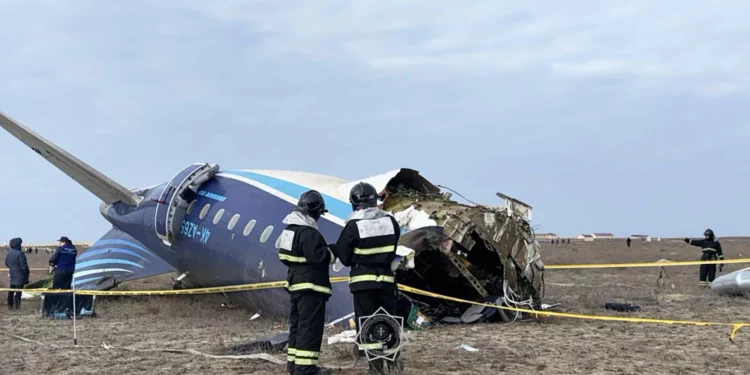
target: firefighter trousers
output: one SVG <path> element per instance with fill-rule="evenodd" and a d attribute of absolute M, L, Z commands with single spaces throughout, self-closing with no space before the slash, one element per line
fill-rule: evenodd
<path fill-rule="evenodd" d="M 699 272 L 700 286 L 710 286 L 715 278 L 717 266 L 716 264 L 701 264 L 700 267 Z M 701 261 L 716 260 L 716 255 L 708 253 L 704 253 L 701 258 Z"/>
<path fill-rule="evenodd" d="M 360 331 L 360 317 L 372 315 L 381 307 L 387 312 L 392 315 L 396 315 L 397 290 L 395 289 L 380 289 L 364 290 L 352 292 L 353 296 L 356 329 L 359 334 Z M 369 362 L 369 367 L 375 374 L 385 374 L 385 364 L 383 359 L 376 359 Z M 360 348 L 360 355 L 363 355 L 364 350 Z M 400 357 L 399 353 L 396 358 Z"/>
<path fill-rule="evenodd" d="M 318 374 L 317 366 L 325 322 L 325 305 L 329 296 L 316 292 L 311 291 L 291 294 L 290 326 L 287 356 L 287 372 L 296 375 Z"/>
<path fill-rule="evenodd" d="M 358 333 L 360 326 L 359 317 L 364 316 L 372 315 L 382 306 L 389 314 L 394 315 L 396 312 L 396 301 L 397 297 L 396 290 L 386 289 L 372 289 L 352 292 L 354 305 L 355 319 L 356 328 Z"/>

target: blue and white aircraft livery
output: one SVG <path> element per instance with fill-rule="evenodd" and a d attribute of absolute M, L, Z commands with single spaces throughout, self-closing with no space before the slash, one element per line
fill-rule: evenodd
<path fill-rule="evenodd" d="M 334 243 L 352 211 L 348 198 L 350 188 L 359 181 L 370 182 L 381 192 L 394 183 L 411 185 L 425 193 L 440 194 L 440 190 L 413 170 L 401 169 L 361 180 L 347 181 L 334 177 L 303 172 L 260 170 L 221 170 L 216 164 L 200 163 L 188 165 L 164 183 L 152 187 L 130 190 L 104 175 L 6 115 L 0 112 L 0 126 L 102 200 L 99 213 L 114 227 L 78 257 L 74 279 L 76 289 L 100 290 L 109 289 L 122 282 L 172 272 L 184 273 L 191 285 L 201 287 L 233 285 L 285 280 L 287 271 L 278 258 L 278 239 L 284 227 L 283 218 L 293 210 L 301 193 L 314 188 L 323 195 L 328 211 L 319 221 L 319 229 L 328 243 Z M 233 302 L 268 316 L 284 317 L 288 315 L 289 297 L 284 288 L 228 293 Z M 326 306 L 326 320 L 330 321 L 353 313 L 352 298 L 347 283 L 334 283 L 332 296 Z M 518 277 L 541 270 L 541 262 L 525 254 L 515 258 Z M 485 297 L 490 286 L 471 287 L 474 282 L 457 264 L 458 272 L 445 271 L 452 276 L 466 276 L 475 300 Z M 331 276 L 349 276 L 348 267 L 331 272 Z M 502 280 L 503 261 L 495 261 Z M 537 242 L 532 240 L 519 247 L 522 251 Z M 429 276 L 422 275 L 424 284 L 430 284 Z M 534 275 L 529 284 L 539 284 Z M 455 245 L 466 244 L 459 238 Z M 445 278 L 442 273 L 433 277 Z"/>

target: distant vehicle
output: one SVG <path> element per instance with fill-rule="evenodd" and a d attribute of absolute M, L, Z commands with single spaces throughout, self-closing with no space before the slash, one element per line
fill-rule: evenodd
<path fill-rule="evenodd" d="M 505 300 L 510 305 L 530 302 L 538 308 L 541 304 L 543 264 L 530 226 L 531 206 L 498 193 L 506 202 L 504 206 L 472 206 L 456 203 L 413 169 L 400 169 L 376 176 L 353 181 L 299 171 L 244 170 L 221 170 L 216 164 L 198 163 L 188 165 L 165 182 L 151 187 L 129 190 L 0 112 L 0 126 L 103 201 L 100 206 L 100 214 L 114 227 L 78 257 L 74 282 L 75 288 L 93 290 L 110 289 L 122 282 L 172 272 L 184 273 L 180 278 L 197 287 L 222 286 L 286 280 L 286 269 L 277 258 L 277 240 L 283 228 L 282 219 L 293 210 L 299 196 L 309 188 L 322 192 L 329 212 L 319 220 L 320 231 L 329 243 L 335 242 L 352 209 L 348 200 L 349 188 L 361 181 L 372 183 L 383 195 L 383 209 L 393 212 L 403 227 L 400 244 L 416 251 L 414 269 L 398 269 L 396 280 L 408 285 L 471 300 L 498 298 L 510 293 Z M 267 316 L 287 316 L 289 297 L 283 288 L 227 293 L 232 302 Z M 335 283 L 326 313 L 328 321 L 353 313 L 352 299 L 347 283 Z M 349 269 L 331 271 L 331 276 L 348 276 Z M 417 296 L 411 296 L 428 304 L 445 303 Z"/>

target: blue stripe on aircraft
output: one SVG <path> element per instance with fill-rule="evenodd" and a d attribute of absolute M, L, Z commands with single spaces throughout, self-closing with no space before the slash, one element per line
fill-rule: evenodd
<path fill-rule="evenodd" d="M 145 261 L 150 262 L 149 260 L 134 251 L 125 249 L 115 248 L 105 248 L 107 249 L 92 250 L 88 250 L 78 257 L 78 261 L 92 257 L 98 255 L 110 253 L 121 253 L 131 255 L 139 258 Z"/>
<path fill-rule="evenodd" d="M 75 279 L 74 284 L 75 286 L 82 284 L 94 281 L 99 279 L 103 277 L 101 276 L 95 276 L 97 277 L 93 277 L 81 279 Z"/>
<path fill-rule="evenodd" d="M 99 268 L 99 269 L 80 271 L 77 270 L 74 275 L 74 278 L 87 276 L 97 274 L 105 274 L 109 273 L 110 275 L 114 272 L 124 272 L 130 274 L 134 272 L 128 269 L 116 268 Z"/>
<path fill-rule="evenodd" d="M 246 171 L 236 170 L 230 170 L 228 171 L 222 171 L 222 173 L 232 174 L 250 179 L 256 181 L 286 194 L 294 198 L 298 198 L 306 191 L 311 189 L 285 180 L 277 178 Z M 321 193 L 325 200 L 326 206 L 330 214 L 339 218 L 344 221 L 348 218 L 352 211 L 350 203 L 341 200 Z"/>
<path fill-rule="evenodd" d="M 92 248 L 107 245 L 121 245 L 130 246 L 148 253 L 150 254 L 151 252 L 138 243 L 131 241 L 124 240 L 118 239 L 103 239 L 95 242 L 91 247 Z"/>
<path fill-rule="evenodd" d="M 134 266 L 141 268 L 145 268 L 143 266 L 134 262 L 126 260 L 120 259 L 99 259 L 97 260 L 86 261 L 76 265 L 76 271 L 88 267 L 96 265 L 107 264 L 124 264 Z"/>

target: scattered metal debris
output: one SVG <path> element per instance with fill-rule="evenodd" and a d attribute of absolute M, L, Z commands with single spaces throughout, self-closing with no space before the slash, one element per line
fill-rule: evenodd
<path fill-rule="evenodd" d="M 184 289 L 187 287 L 186 286 L 183 280 L 189 275 L 189 271 L 186 271 L 176 278 L 172 278 L 173 288 L 174 289 Z"/>
<path fill-rule="evenodd" d="M 263 353 L 272 353 L 274 352 L 281 353 L 288 342 L 289 332 L 279 332 L 278 334 L 268 337 L 254 340 L 244 343 L 235 345 L 228 348 L 225 353 L 227 355 L 242 355 L 262 352 Z"/>
<path fill-rule="evenodd" d="M 461 344 L 454 348 L 454 350 L 458 349 L 467 351 L 472 352 L 476 352 L 480 350 L 468 345 L 464 344 Z"/>
<path fill-rule="evenodd" d="M 349 313 L 351 314 L 346 315 L 331 322 L 326 325 L 326 327 L 331 328 L 335 326 L 338 323 L 347 319 L 354 317 L 355 314 L 353 313 Z"/>
<path fill-rule="evenodd" d="M 607 302 L 604 306 L 605 309 L 623 312 L 636 312 L 641 310 L 640 306 L 634 304 L 624 303 Z"/>
<path fill-rule="evenodd" d="M 337 334 L 329 337 L 327 341 L 328 345 L 331 345 L 339 343 L 355 343 L 357 334 L 355 330 L 347 330 Z"/>
<path fill-rule="evenodd" d="M 734 296 L 750 296 L 750 268 L 739 270 L 717 277 L 711 284 L 711 290 L 721 295 Z"/>

